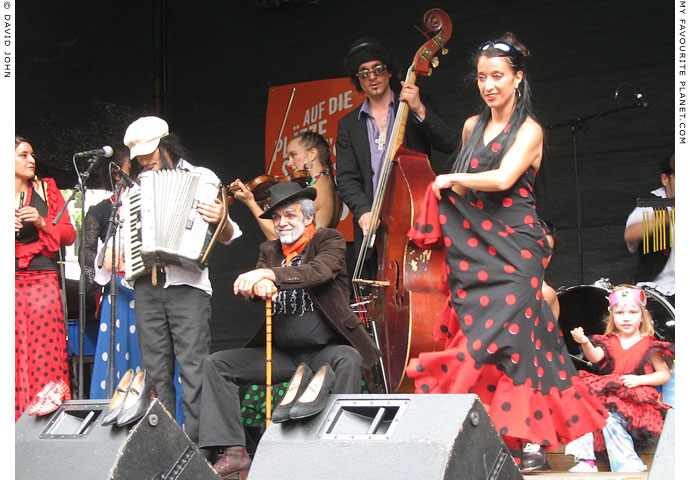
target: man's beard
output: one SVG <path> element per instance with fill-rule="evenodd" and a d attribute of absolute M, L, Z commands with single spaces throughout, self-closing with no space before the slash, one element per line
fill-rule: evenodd
<path fill-rule="evenodd" d="M 277 228 L 277 233 L 281 243 L 284 244 L 292 244 L 300 238 L 304 232 L 306 226 L 306 222 L 302 220 L 302 222 L 294 227 L 290 233 L 285 235 L 281 234 L 281 230 Z"/>

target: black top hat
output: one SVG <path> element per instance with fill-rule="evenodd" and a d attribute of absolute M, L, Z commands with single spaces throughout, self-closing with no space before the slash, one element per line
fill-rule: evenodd
<path fill-rule="evenodd" d="M 259 218 L 266 219 L 272 219 L 272 213 L 279 207 L 286 204 L 291 203 L 302 198 L 308 198 L 312 200 L 316 198 L 317 192 L 315 188 L 311 187 L 302 188 L 298 183 L 290 181 L 278 183 L 269 188 L 270 200 L 270 207 L 259 216 Z"/>

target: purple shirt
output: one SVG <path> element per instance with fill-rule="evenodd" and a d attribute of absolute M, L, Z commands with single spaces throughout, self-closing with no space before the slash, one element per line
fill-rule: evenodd
<path fill-rule="evenodd" d="M 395 118 L 395 101 L 394 103 L 395 94 L 391 90 L 391 97 L 389 105 L 387 130 L 385 143 L 380 146 L 382 147 L 379 151 L 379 146 L 376 142 L 379 136 L 379 132 L 376 120 L 371 113 L 369 99 L 364 100 L 360 110 L 359 117 L 366 115 L 366 121 L 370 150 L 372 173 L 373 192 L 376 194 L 378 182 L 380 178 L 381 170 L 387 147 L 392 131 Z"/>

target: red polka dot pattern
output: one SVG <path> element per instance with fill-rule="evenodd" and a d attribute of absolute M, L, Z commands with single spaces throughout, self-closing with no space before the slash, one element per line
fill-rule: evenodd
<path fill-rule="evenodd" d="M 444 236 L 453 239 L 446 251 L 451 308 L 445 309 L 439 316 L 434 331 L 435 337 L 446 342 L 443 350 L 423 353 L 411 362 L 405 373 L 414 380 L 417 393 L 476 393 L 489 408 L 489 414 L 498 431 L 506 439 L 520 439 L 555 448 L 605 424 L 603 407 L 578 379 L 577 372 L 569 357 L 552 313 L 540 294 L 544 268 L 543 260 L 551 252 L 543 243 L 544 237 L 537 225 L 534 192 L 535 170 L 530 167 L 507 192 L 467 191 L 466 198 L 447 190 L 438 205 L 439 213 L 447 218 L 441 226 Z M 498 165 L 495 153 L 502 148 L 502 133 L 495 140 L 478 150 L 476 171 L 491 170 Z"/>
<path fill-rule="evenodd" d="M 15 422 L 33 401 L 35 395 L 50 381 L 64 380 L 69 383 L 67 363 L 66 333 L 61 299 L 56 272 L 16 271 L 15 276 Z"/>

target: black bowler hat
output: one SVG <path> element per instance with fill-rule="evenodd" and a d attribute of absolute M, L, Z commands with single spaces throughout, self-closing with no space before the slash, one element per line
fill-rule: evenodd
<path fill-rule="evenodd" d="M 317 192 L 315 188 L 309 187 L 302 188 L 298 183 L 290 181 L 278 183 L 269 188 L 270 200 L 270 207 L 259 216 L 259 218 L 266 219 L 271 219 L 274 211 L 279 207 L 293 202 L 303 198 L 308 198 L 312 200 L 316 198 Z"/>

